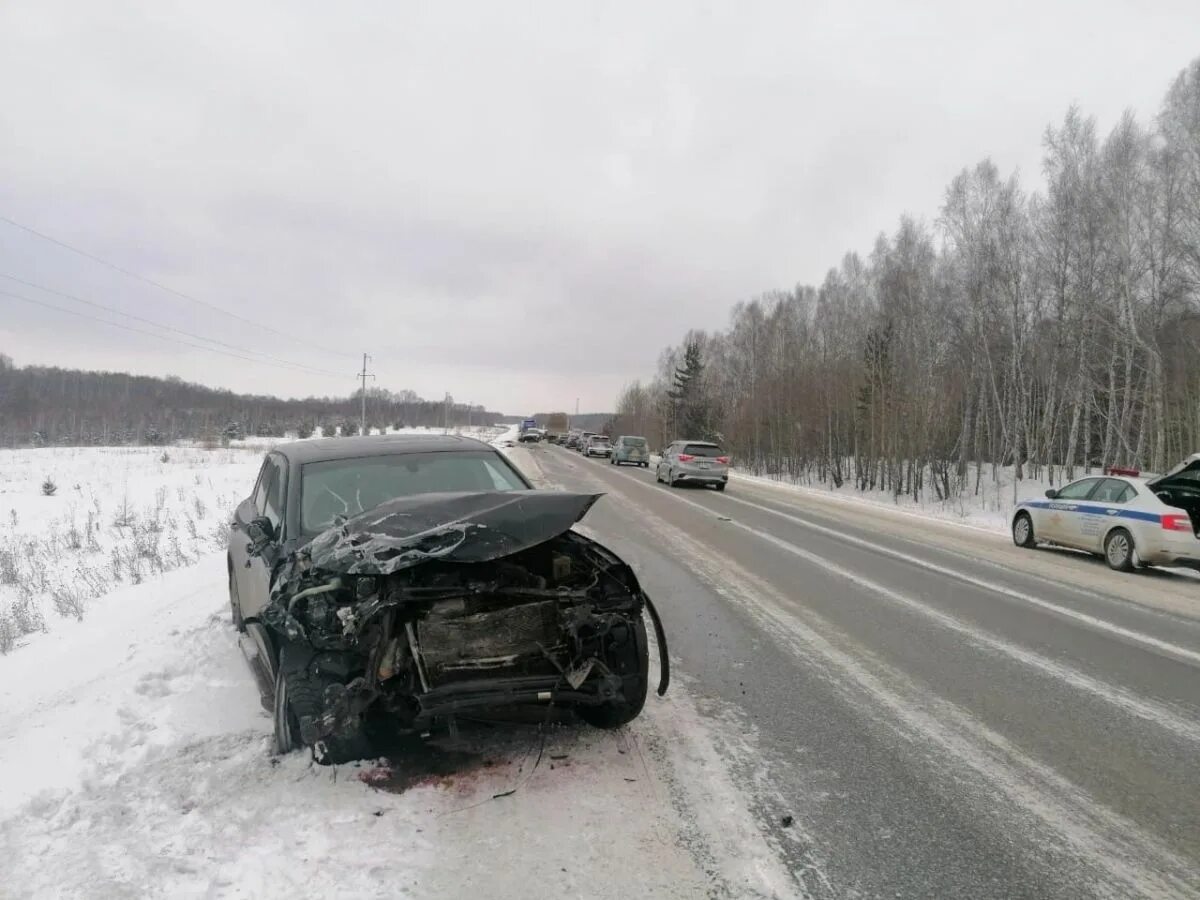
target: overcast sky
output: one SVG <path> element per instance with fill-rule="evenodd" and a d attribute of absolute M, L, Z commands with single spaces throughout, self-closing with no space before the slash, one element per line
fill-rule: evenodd
<path fill-rule="evenodd" d="M 0 349 L 20 362 L 167 374 L 238 390 L 294 395 L 350 393 L 359 353 L 370 352 L 380 386 L 480 403 L 507 412 L 610 409 L 622 383 L 651 373 L 658 351 L 690 327 L 721 328 L 733 303 L 771 289 L 818 282 L 849 248 L 866 251 L 906 211 L 932 222 L 952 175 L 985 157 L 1039 184 L 1042 131 L 1076 101 L 1106 131 L 1126 107 L 1152 119 L 1171 80 L 1200 50 L 1200 1 L 990 3 L 637 2 L 313 3 L 3 0 L 0 4 L 0 215 L 290 336 L 286 338 L 164 293 L 0 222 L 0 272 L 186 331 L 332 373 L 321 374 L 232 359 L 0 296 Z M 154 329 L 0 277 L 1 290 L 147 329 Z"/>

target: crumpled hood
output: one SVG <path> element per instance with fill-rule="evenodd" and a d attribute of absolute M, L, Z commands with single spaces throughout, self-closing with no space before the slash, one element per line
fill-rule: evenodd
<path fill-rule="evenodd" d="M 339 575 L 387 575 L 435 559 L 471 564 L 498 559 L 541 544 L 563 533 L 582 518 L 601 495 L 531 490 L 527 491 L 436 493 L 395 498 L 321 533 L 299 551 L 315 569 Z"/>

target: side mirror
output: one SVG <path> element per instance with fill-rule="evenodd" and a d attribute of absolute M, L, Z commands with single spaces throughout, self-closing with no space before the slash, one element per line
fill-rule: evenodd
<path fill-rule="evenodd" d="M 1054 489 L 1047 489 L 1045 492 L 1045 496 L 1050 499 L 1055 499 L 1058 495 L 1058 491 Z"/>
<path fill-rule="evenodd" d="M 269 519 L 263 515 L 252 520 L 245 528 L 250 540 L 246 551 L 252 556 L 259 556 L 268 546 L 274 542 L 276 536 L 274 527 Z"/>

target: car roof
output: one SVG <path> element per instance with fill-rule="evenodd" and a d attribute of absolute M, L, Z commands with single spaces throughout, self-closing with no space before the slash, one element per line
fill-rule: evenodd
<path fill-rule="evenodd" d="M 344 459 L 426 452 L 493 450 L 489 445 L 481 441 L 456 435 L 418 434 L 397 434 L 391 435 L 358 436 L 301 440 L 281 444 L 272 449 L 293 464 L 297 464 Z"/>

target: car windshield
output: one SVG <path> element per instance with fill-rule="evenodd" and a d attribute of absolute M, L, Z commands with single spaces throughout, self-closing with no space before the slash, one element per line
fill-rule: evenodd
<path fill-rule="evenodd" d="M 719 457 L 725 455 L 723 451 L 717 446 L 709 444 L 687 444 L 682 452 L 686 454 L 698 457 L 713 458 Z"/>
<path fill-rule="evenodd" d="M 306 534 L 315 534 L 333 525 L 343 517 L 350 518 L 395 497 L 437 492 L 525 490 L 527 486 L 497 453 L 480 451 L 411 453 L 316 462 L 303 465 L 301 483 L 301 531 Z"/>

